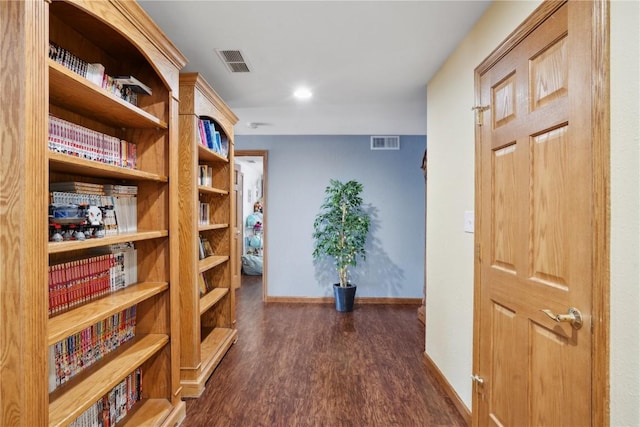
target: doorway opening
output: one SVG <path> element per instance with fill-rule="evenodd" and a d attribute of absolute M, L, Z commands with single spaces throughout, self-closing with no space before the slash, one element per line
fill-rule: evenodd
<path fill-rule="evenodd" d="M 239 287 L 244 282 L 255 283 L 259 276 L 262 286 L 262 300 L 265 301 L 267 293 L 267 262 L 268 256 L 267 241 L 268 217 L 267 186 L 267 150 L 234 150 L 234 167 L 235 171 L 234 190 L 236 197 L 236 251 L 235 255 L 240 280 Z"/>

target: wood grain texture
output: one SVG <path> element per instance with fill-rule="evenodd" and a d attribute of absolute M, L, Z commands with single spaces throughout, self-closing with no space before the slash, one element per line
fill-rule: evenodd
<path fill-rule="evenodd" d="M 338 313 L 333 306 L 322 304 L 266 304 L 261 301 L 261 278 L 257 276 L 243 276 L 237 304 L 239 340 L 228 352 L 211 377 L 204 392 L 198 399 L 188 400 L 184 427 L 219 426 L 466 426 L 465 422 L 443 389 L 429 372 L 423 361 L 424 339 L 423 329 L 415 318 L 416 305 L 374 305 L 358 306 L 353 313 Z"/>
<path fill-rule="evenodd" d="M 165 335 L 147 335 L 141 337 L 137 337 L 129 343 L 123 345 L 111 355 L 75 377 L 67 384 L 57 389 L 50 396 L 49 415 L 49 426 L 62 426 L 70 423 L 121 381 L 130 373 L 144 362 L 166 346 L 169 338 Z"/>
<path fill-rule="evenodd" d="M 597 281 L 608 259 L 601 260 L 594 254 L 605 253 L 593 224 L 606 224 L 606 209 L 598 208 L 597 193 L 606 196 L 608 190 L 589 177 L 599 170 L 600 184 L 606 183 L 606 166 L 592 154 L 601 143 L 593 132 L 593 121 L 601 99 L 593 94 L 594 62 L 592 39 L 594 2 L 545 2 L 477 70 L 476 81 L 479 100 L 488 99 L 489 89 L 516 70 L 516 76 L 529 76 L 517 81 L 525 106 L 517 105 L 518 117 L 501 129 L 477 128 L 477 145 L 482 153 L 477 159 L 477 185 L 482 203 L 477 210 L 482 217 L 477 228 L 483 248 L 489 241 L 490 228 L 485 225 L 494 208 L 512 216 L 527 219 L 518 223 L 516 238 L 516 275 L 513 280 L 502 271 L 489 267 L 483 253 L 478 254 L 475 307 L 478 313 L 474 327 L 474 372 L 484 378 L 484 384 L 473 397 L 474 425 L 496 424 L 567 425 L 602 424 L 592 391 L 603 386 L 602 380 L 597 378 L 597 359 L 604 350 L 593 345 L 589 321 L 600 300 Z M 511 206 L 486 195 L 495 165 L 488 160 L 489 155 L 514 140 L 519 148 L 516 152 L 518 197 Z M 562 314 L 570 307 L 579 307 L 587 322 L 581 331 L 547 320 L 539 311 L 543 307 Z M 506 316 L 489 316 L 492 304 L 499 304 L 515 315 L 515 339 L 508 340 L 503 336 L 513 334 Z M 499 343 L 512 342 L 511 348 L 503 348 Z"/>
<path fill-rule="evenodd" d="M 592 399 L 593 411 L 593 425 L 608 427 L 610 423 L 610 296 L 610 158 L 610 2 L 604 0 L 592 1 L 592 29 L 591 34 L 592 56 L 592 81 L 594 104 L 592 116 L 593 161 L 594 199 L 594 237 L 593 246 L 596 248 L 592 255 L 593 273 L 593 291 L 592 324 L 594 328 L 593 337 Z"/>
<path fill-rule="evenodd" d="M 238 119 L 209 85 L 198 73 L 180 74 L 179 82 L 180 94 L 179 114 L 180 134 L 178 177 L 178 186 L 180 245 L 179 259 L 180 307 L 180 381 L 182 396 L 193 397 L 201 394 L 208 378 L 235 339 L 235 295 L 230 286 L 233 242 L 230 224 L 234 221 L 234 204 L 231 190 L 233 155 L 233 126 Z M 213 120 L 217 131 L 230 143 L 227 159 L 200 145 L 198 135 L 198 119 Z M 202 186 L 197 183 L 198 165 L 208 165 L 212 172 L 211 186 Z M 210 243 L 214 255 L 198 260 L 198 240 L 201 236 Z M 199 202 L 209 203 L 209 224 L 199 225 Z M 209 286 L 215 288 L 201 299 L 197 282 L 199 274 L 203 274 Z M 224 331 L 225 338 L 218 338 L 219 332 Z"/>
<path fill-rule="evenodd" d="M 3 36 L 0 47 L 0 93 L 3 101 L 0 108 L 0 426 L 46 426 L 47 408 L 41 403 L 47 400 L 46 324 L 47 302 L 46 291 L 47 271 L 46 243 L 47 238 L 46 221 L 46 178 L 47 168 L 45 151 L 47 132 L 47 75 L 46 60 L 48 29 L 45 21 L 48 5 L 44 1 L 0 2 L 0 26 Z M 33 213 L 25 221 L 25 212 Z"/>

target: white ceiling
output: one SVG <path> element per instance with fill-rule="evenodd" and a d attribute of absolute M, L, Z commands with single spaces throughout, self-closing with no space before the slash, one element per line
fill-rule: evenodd
<path fill-rule="evenodd" d="M 426 84 L 448 56 L 489 5 L 490 1 L 193 1 L 139 0 L 141 5 L 189 61 L 183 71 L 200 72 L 240 119 L 235 128 L 236 134 L 307 135 L 331 134 L 372 135 L 426 135 Z M 240 50 L 251 68 L 249 73 L 230 73 L 214 49 Z M 294 100 L 292 93 L 298 85 L 305 85 L 313 91 L 313 97 L 305 101 Z M 255 129 L 248 126 L 250 122 L 259 124 Z"/>

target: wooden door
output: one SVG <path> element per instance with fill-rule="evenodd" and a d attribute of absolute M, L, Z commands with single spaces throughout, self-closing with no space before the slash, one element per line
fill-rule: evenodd
<path fill-rule="evenodd" d="M 475 324 L 473 422 L 481 426 L 584 426 L 592 424 L 592 304 L 597 245 L 597 193 L 594 163 L 592 64 L 592 3 L 578 1 L 566 3 L 544 3 L 523 26 L 522 37 L 509 48 L 489 57 L 476 71 L 478 102 L 477 209 L 476 320 Z M 580 311 L 583 326 L 556 321 L 544 313 L 566 314 L 571 307 Z"/>
<path fill-rule="evenodd" d="M 244 238 L 243 233 L 244 228 L 243 211 L 243 175 L 238 164 L 234 164 L 234 182 L 233 189 L 235 197 L 236 209 L 235 208 L 236 216 L 234 226 L 235 252 L 233 255 L 236 259 L 234 266 L 234 270 L 232 273 L 232 286 L 238 289 L 241 285 L 241 277 L 242 259 Z"/>

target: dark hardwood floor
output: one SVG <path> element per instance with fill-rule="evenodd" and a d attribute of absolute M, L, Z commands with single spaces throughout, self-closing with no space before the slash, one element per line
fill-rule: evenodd
<path fill-rule="evenodd" d="M 423 360 L 424 338 L 414 305 L 357 305 L 353 313 L 337 313 L 333 304 L 312 304 L 262 303 L 260 276 L 243 276 L 242 286 L 237 292 L 238 341 L 230 349 L 210 378 L 201 398 L 187 400 L 187 416 L 182 425 L 186 427 L 207 426 L 354 426 L 464 426 L 465 422 L 437 382 L 429 375 Z"/>

